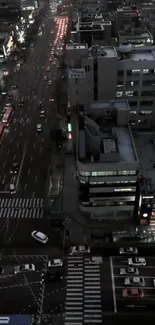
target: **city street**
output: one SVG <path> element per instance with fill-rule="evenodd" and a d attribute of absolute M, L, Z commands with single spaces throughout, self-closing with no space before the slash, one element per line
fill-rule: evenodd
<path fill-rule="evenodd" d="M 43 29 L 43 33 L 40 37 L 39 35 L 34 48 L 31 49 L 28 59 L 21 68 L 20 72 L 14 77 L 14 82 L 17 86 L 16 96 L 17 96 L 15 111 L 13 113 L 12 119 L 6 132 L 1 145 L 0 156 L 0 184 L 2 192 L 8 192 L 10 183 L 14 183 L 16 188 L 16 192 L 18 196 L 43 198 L 44 194 L 46 179 L 49 166 L 51 162 L 51 151 L 46 148 L 46 146 L 49 141 L 49 135 L 50 129 L 55 128 L 56 118 L 56 110 L 57 108 L 55 102 L 49 100 L 51 95 L 53 98 L 55 91 L 55 80 L 59 74 L 54 62 L 49 62 L 49 58 L 52 48 L 51 43 L 54 46 L 57 31 L 55 20 L 54 21 L 55 14 L 50 13 Z M 10 171 L 14 162 L 18 162 L 20 166 L 18 175 L 12 179 Z M 41 119 L 40 114 L 41 109 L 37 107 L 40 100 L 44 103 L 42 108 L 45 112 L 45 117 Z M 37 133 L 37 124 L 41 124 L 43 132 Z M 23 107 L 18 106 L 20 99 L 24 99 L 24 103 Z M 44 78 L 45 74 L 52 83 L 51 86 Z M 46 67 L 50 67 L 50 71 L 46 72 Z M 58 49 L 54 47 L 54 51 Z"/>

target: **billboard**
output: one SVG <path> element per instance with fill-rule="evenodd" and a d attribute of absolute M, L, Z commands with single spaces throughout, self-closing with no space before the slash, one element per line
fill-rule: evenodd
<path fill-rule="evenodd" d="M 26 314 L 24 315 L 14 315 L 0 316 L 0 325 L 32 325 L 33 321 L 33 319 L 31 315 L 26 315 Z"/>
<path fill-rule="evenodd" d="M 85 69 L 80 68 L 78 69 L 68 69 L 68 77 L 71 78 L 78 79 L 85 78 Z"/>

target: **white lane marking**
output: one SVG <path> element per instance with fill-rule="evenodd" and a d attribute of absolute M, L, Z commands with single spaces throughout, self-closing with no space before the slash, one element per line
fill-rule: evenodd
<path fill-rule="evenodd" d="M 122 278 L 123 279 L 127 277 L 129 278 L 133 278 L 133 276 L 129 275 L 131 276 L 125 275 L 114 275 L 115 278 Z M 146 278 L 151 279 L 155 279 L 155 276 L 146 276 L 148 275 L 144 276 L 142 275 L 143 278 L 148 279 Z"/>
<path fill-rule="evenodd" d="M 36 281 L 34 282 L 29 282 L 29 284 L 25 283 L 21 284 L 14 284 L 16 285 L 6 286 L 0 287 L 0 290 L 12 288 L 16 287 L 20 287 L 27 286 L 35 284 L 40 284 L 40 281 Z"/>
<path fill-rule="evenodd" d="M 5 183 L 6 175 L 6 173 L 3 178 L 2 183 L 3 185 Z"/>
<path fill-rule="evenodd" d="M 4 161 L 3 166 L 4 169 L 6 165 L 6 161 Z"/>
<path fill-rule="evenodd" d="M 155 290 L 155 287 L 149 287 L 143 286 L 145 287 L 139 287 L 143 289 Z M 123 289 L 126 287 L 122 286 L 115 286 L 116 289 Z M 134 286 L 130 286 L 130 289 L 135 289 L 135 287 Z"/>
<path fill-rule="evenodd" d="M 28 174 L 29 176 L 30 173 L 30 169 L 29 167 Z"/>
<path fill-rule="evenodd" d="M 114 265 L 114 268 L 121 268 L 128 267 L 128 265 L 122 265 L 124 264 L 120 265 L 116 265 L 118 266 Z M 155 267 L 155 266 L 147 266 L 146 264 L 145 269 L 147 268 L 152 269 L 154 269 Z M 143 268 L 141 265 L 140 268 Z M 137 265 L 137 267 L 138 267 L 138 266 Z"/>
<path fill-rule="evenodd" d="M 27 188 L 27 184 L 25 184 L 24 189 L 25 191 Z"/>
<path fill-rule="evenodd" d="M 21 174 L 24 161 L 26 153 L 26 142 L 24 146 L 23 154 L 20 166 L 17 178 L 15 186 L 17 188 L 18 187 Z"/>
<path fill-rule="evenodd" d="M 114 311 L 116 314 L 117 312 L 117 305 L 116 300 L 115 285 L 114 275 L 113 268 L 113 261 L 111 257 L 110 258 L 110 262 L 111 276 L 112 285 L 113 297 Z"/>

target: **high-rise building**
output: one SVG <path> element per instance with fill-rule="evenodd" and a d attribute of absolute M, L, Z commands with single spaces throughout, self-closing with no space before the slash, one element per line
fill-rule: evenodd
<path fill-rule="evenodd" d="M 131 126 L 137 129 L 148 129 L 155 126 L 155 46 L 138 48 L 132 48 L 131 44 L 121 45 L 118 49 L 111 46 L 95 46 L 89 49 L 87 45 L 83 44 L 67 44 L 66 49 L 67 55 L 66 62 L 68 66 L 68 86 L 71 106 L 84 105 L 87 109 L 92 101 L 124 99 L 124 100 L 128 100 L 130 109 L 129 114 L 129 119 Z"/>

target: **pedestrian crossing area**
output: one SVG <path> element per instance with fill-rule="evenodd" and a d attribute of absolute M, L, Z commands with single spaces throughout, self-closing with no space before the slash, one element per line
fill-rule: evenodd
<path fill-rule="evenodd" d="M 100 265 L 96 264 L 90 264 L 90 258 L 81 256 L 68 256 L 67 282 L 66 292 L 65 309 L 65 325 L 87 325 L 90 323 L 98 325 L 98 324 L 102 324 L 102 304 L 101 297 L 100 274 Z"/>
<path fill-rule="evenodd" d="M 0 218 L 9 219 L 41 219 L 43 218 L 43 214 L 44 200 L 39 198 L 1 198 L 0 201 Z"/>

